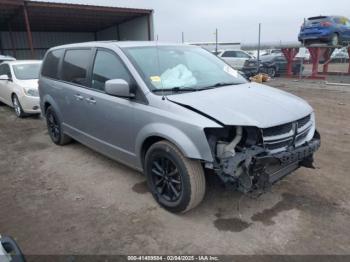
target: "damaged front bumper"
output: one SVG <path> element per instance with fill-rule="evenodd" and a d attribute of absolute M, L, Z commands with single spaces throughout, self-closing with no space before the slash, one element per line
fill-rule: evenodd
<path fill-rule="evenodd" d="M 226 184 L 231 184 L 238 190 L 245 193 L 257 190 L 266 190 L 274 183 L 280 180 L 284 177 L 288 175 L 301 166 L 309 168 L 313 168 L 313 153 L 319 149 L 321 142 L 319 133 L 316 131 L 312 140 L 298 147 L 293 147 L 279 153 L 269 155 L 263 147 L 254 146 L 241 152 L 237 152 L 234 156 L 222 158 L 220 162 L 220 167 L 217 171 L 218 175 Z"/>

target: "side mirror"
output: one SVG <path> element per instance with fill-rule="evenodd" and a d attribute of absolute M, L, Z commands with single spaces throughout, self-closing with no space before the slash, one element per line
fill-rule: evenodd
<path fill-rule="evenodd" d="M 122 97 L 126 97 L 131 98 L 135 96 L 135 95 L 131 93 L 130 87 L 128 83 L 125 80 L 121 79 L 114 79 L 106 81 L 105 86 L 105 90 L 107 94 L 114 96 Z"/>
<path fill-rule="evenodd" d="M 11 80 L 9 76 L 7 75 L 0 75 L 0 81 L 10 81 Z"/>

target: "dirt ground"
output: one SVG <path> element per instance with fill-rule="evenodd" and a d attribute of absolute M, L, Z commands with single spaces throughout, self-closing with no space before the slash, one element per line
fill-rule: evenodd
<path fill-rule="evenodd" d="M 350 87 L 327 86 L 318 82 L 299 82 L 291 80 L 275 80 L 269 84 L 293 93 L 307 100 L 316 110 L 317 123 L 322 139 L 322 146 L 316 155 L 316 169 L 300 169 L 273 187 L 272 191 L 255 200 L 224 188 L 215 177 L 209 175 L 206 197 L 199 207 L 184 215 L 175 215 L 167 212 L 158 206 L 148 191 L 142 175 L 97 153 L 77 143 L 62 147 L 56 146 L 49 140 L 44 121 L 38 118 L 16 119 L 12 110 L 5 106 L 0 107 L 0 233 L 13 236 L 21 246 L 25 254 L 223 254 L 350 254 Z"/>

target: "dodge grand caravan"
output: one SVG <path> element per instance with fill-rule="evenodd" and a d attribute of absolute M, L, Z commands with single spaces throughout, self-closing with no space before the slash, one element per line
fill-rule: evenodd
<path fill-rule="evenodd" d="M 54 144 L 65 145 L 73 139 L 107 156 L 145 173 L 150 191 L 157 202 L 171 212 L 185 212 L 198 205 L 204 197 L 206 185 L 205 171 L 212 170 L 208 174 L 216 174 L 227 186 L 242 192 L 262 192 L 273 184 L 300 167 L 313 167 L 313 155 L 320 145 L 320 137 L 315 128 L 315 115 L 309 104 L 294 95 L 266 86 L 248 82 L 233 69 L 214 55 L 198 47 L 147 42 L 92 42 L 56 47 L 48 51 L 44 59 L 39 85 L 42 112 L 46 118 L 49 134 Z"/>

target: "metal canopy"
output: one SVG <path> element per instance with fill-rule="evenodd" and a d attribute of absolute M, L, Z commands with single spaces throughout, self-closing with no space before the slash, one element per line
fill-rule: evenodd
<path fill-rule="evenodd" d="M 23 9 L 26 9 L 30 23 L 31 31 L 69 32 L 95 32 L 112 26 L 135 18 L 141 16 L 151 14 L 153 10 L 143 9 L 138 9 L 96 6 L 72 4 L 53 3 L 45 2 L 37 2 L 22 0 L 0 0 L 0 31 L 5 31 L 9 30 L 9 24 L 12 31 L 26 31 L 25 16 Z"/>

